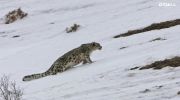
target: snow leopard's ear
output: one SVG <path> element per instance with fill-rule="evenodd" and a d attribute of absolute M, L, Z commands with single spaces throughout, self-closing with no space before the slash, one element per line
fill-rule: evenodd
<path fill-rule="evenodd" d="M 92 45 L 95 46 L 96 46 L 97 43 L 96 42 L 92 42 Z"/>

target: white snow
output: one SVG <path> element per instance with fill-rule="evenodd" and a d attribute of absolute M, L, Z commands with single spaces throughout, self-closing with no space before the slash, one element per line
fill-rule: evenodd
<path fill-rule="evenodd" d="M 126 37 L 114 39 L 113 36 L 134 29 L 144 27 L 153 23 L 176 19 L 180 18 L 180 0 L 97 0 L 0 0 L 0 70 L 0 77 L 4 74 L 10 75 L 12 80 L 16 80 L 19 85 L 24 88 L 23 100 L 179 100 L 180 96 L 177 95 L 180 85 L 180 68 L 165 68 L 161 70 L 154 70 L 150 69 L 146 70 L 127 70 L 137 66 L 145 65 L 157 60 L 162 60 L 166 58 L 170 58 L 176 56 L 180 56 L 180 25 L 165 29 L 146 32 Z M 84 43 L 92 42 L 93 41 L 99 42 L 103 47 L 101 51 L 94 52 L 91 57 L 94 63 L 85 65 L 80 65 L 67 71 L 54 76 L 50 76 L 32 81 L 28 82 L 23 82 L 22 77 L 26 75 L 43 72 L 47 70 L 56 59 L 68 51 Z M 28 13 L 28 17 L 10 24 L 3 24 L 3 18 L 9 11 L 19 8 Z M 76 32 L 67 34 L 64 29 L 74 24 L 75 23 L 80 24 L 82 27 Z M 176 4 L 176 6 L 162 7 L 157 5 L 162 2 L 170 2 Z M 161 41 L 147 42 L 158 37 L 164 38 L 167 40 Z M 142 92 L 147 89 L 151 90 L 149 92 L 145 93 Z M 21 35 L 17 38 L 11 38 L 15 35 Z M 129 47 L 124 49 L 119 49 L 122 47 Z"/>

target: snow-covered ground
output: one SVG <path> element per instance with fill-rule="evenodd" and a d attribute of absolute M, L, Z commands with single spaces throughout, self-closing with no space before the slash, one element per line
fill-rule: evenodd
<path fill-rule="evenodd" d="M 135 29 L 149 25 L 153 23 L 176 19 L 180 18 L 180 0 L 97 0 L 0 0 L 0 77 L 4 74 L 10 75 L 12 80 L 16 80 L 19 85 L 24 88 L 23 100 L 180 100 L 180 96 L 176 95 L 179 90 L 180 92 L 180 68 L 165 68 L 161 70 L 154 70 L 150 69 L 146 70 L 127 70 L 134 67 L 148 64 L 154 61 L 172 57 L 175 56 L 180 56 L 180 25 L 165 29 L 146 32 L 126 37 L 114 39 L 113 36 L 130 30 Z M 92 42 L 93 41 L 99 42 L 103 47 L 103 50 L 94 52 L 91 57 L 94 63 L 90 64 L 76 66 L 76 67 L 67 71 L 54 76 L 50 76 L 29 82 L 22 82 L 22 76 L 46 71 L 56 59 L 68 51 L 84 43 Z M 3 24 L 3 17 L 10 11 L 19 8 L 28 13 L 28 17 L 11 24 Z M 67 34 L 64 29 L 75 23 L 80 24 L 82 27 L 77 32 Z M 158 3 L 169 2 L 174 4 L 177 6 L 160 7 Z M 162 41 L 147 42 L 159 37 L 167 39 Z M 17 38 L 11 38 L 15 35 L 21 35 Z M 119 49 L 122 47 L 129 47 L 124 49 Z M 148 89 L 151 91 L 144 91 Z"/>

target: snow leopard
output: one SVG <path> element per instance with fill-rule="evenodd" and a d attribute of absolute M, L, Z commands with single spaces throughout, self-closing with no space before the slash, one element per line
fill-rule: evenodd
<path fill-rule="evenodd" d="M 92 60 L 90 59 L 90 55 L 93 51 L 97 50 L 101 50 L 102 48 L 102 47 L 99 43 L 95 42 L 90 42 L 92 43 L 83 44 L 80 46 L 66 53 L 57 59 L 51 66 L 48 70 L 42 73 L 35 74 L 29 75 L 23 77 L 23 81 L 30 81 L 36 79 L 37 79 L 51 75 L 57 75 L 55 74 L 60 73 L 66 71 L 66 70 L 75 66 L 81 63 L 85 64 L 88 63 L 92 63 Z"/>

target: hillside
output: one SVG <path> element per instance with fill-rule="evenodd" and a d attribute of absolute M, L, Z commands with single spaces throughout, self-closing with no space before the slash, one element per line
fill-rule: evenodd
<path fill-rule="evenodd" d="M 123 37 L 113 38 L 117 35 L 125 33 L 129 31 L 143 28 L 153 24 L 154 23 L 159 23 L 177 19 L 180 19 L 180 0 L 171 0 L 170 2 L 177 6 L 159 6 L 159 3 L 166 2 L 168 0 L 0 0 L 0 69 L 0 76 L 5 74 L 11 76 L 11 79 L 16 80 L 19 85 L 24 88 L 23 100 L 133 100 L 180 100 L 180 95 L 177 95 L 180 85 L 180 67 L 168 67 L 158 70 L 151 69 L 141 70 L 129 70 L 132 68 L 139 66 L 144 66 L 160 60 L 168 59 L 176 56 L 180 56 L 180 24 L 166 28 L 147 31 Z M 23 76 L 46 71 L 57 58 L 70 50 L 79 46 L 84 43 L 88 43 L 94 41 L 100 43 L 103 47 L 101 51 L 97 51 L 92 54 L 90 58 L 94 61 L 92 64 L 78 65 L 71 69 L 59 74 L 27 82 L 22 81 Z M 24 11 L 28 13 L 28 16 L 11 24 L 3 24 L 4 17 L 8 12 L 20 7 Z M 80 29 L 76 32 L 66 33 L 65 29 L 75 23 L 81 25 Z M 20 37 L 13 37 L 18 35 Z"/>

